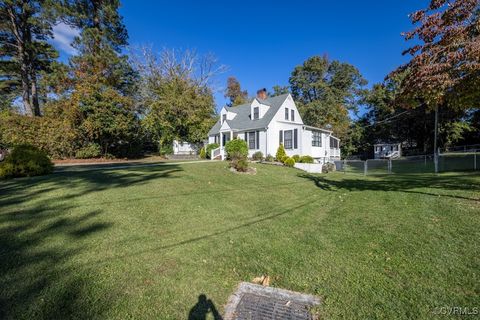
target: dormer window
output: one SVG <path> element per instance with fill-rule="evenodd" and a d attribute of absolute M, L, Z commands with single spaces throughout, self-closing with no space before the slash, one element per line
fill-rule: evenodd
<path fill-rule="evenodd" d="M 222 124 L 227 120 L 227 116 L 228 115 L 224 114 L 222 116 Z"/>
<path fill-rule="evenodd" d="M 259 107 L 254 107 L 253 118 L 255 120 L 259 119 Z"/>
<path fill-rule="evenodd" d="M 289 109 L 287 108 L 285 108 L 285 120 L 289 120 Z"/>

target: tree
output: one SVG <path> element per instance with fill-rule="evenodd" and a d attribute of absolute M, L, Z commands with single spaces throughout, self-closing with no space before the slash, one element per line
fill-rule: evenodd
<path fill-rule="evenodd" d="M 331 125 L 335 133 L 341 138 L 345 137 L 350 122 L 349 111 L 356 112 L 358 109 L 358 102 L 363 92 L 362 88 L 366 83 L 358 70 L 353 66 L 349 64 L 336 61 L 331 61 L 325 56 L 323 57 L 315 56 L 306 60 L 302 65 L 295 67 L 289 80 L 293 96 L 298 103 L 300 112 L 305 123 L 314 126 L 323 127 L 327 125 Z"/>
<path fill-rule="evenodd" d="M 274 92 L 270 95 L 272 96 L 276 96 L 284 94 L 289 93 L 289 88 L 288 86 L 284 86 L 276 85 L 272 87 L 273 91 Z"/>
<path fill-rule="evenodd" d="M 408 63 L 398 68 L 393 74 L 406 73 L 401 97 L 408 101 L 413 99 L 435 111 L 434 148 L 435 155 L 437 155 L 438 120 L 439 109 L 466 109 L 479 106 L 480 94 L 477 88 L 480 84 L 480 31 L 478 27 L 479 22 L 480 4 L 477 0 L 432 0 L 428 8 L 417 11 L 410 15 L 412 22 L 416 26 L 412 31 L 405 33 L 405 40 L 415 40 L 416 44 L 403 53 L 410 54 L 412 58 Z M 435 172 L 438 168 L 438 160 L 435 156 Z M 449 128 L 458 131 L 462 126 Z"/>
<path fill-rule="evenodd" d="M 188 51 L 181 53 L 170 50 L 165 50 L 159 55 L 155 54 L 148 48 L 143 48 L 141 56 L 136 59 L 136 68 L 141 76 L 140 97 L 140 104 L 143 114 L 143 125 L 159 146 L 160 151 L 170 148 L 173 140 L 187 141 L 191 143 L 198 143 L 203 141 L 216 118 L 214 101 L 211 86 L 212 78 L 223 70 L 223 66 L 218 66 L 217 61 L 213 56 L 200 57 L 194 52 Z"/>
<path fill-rule="evenodd" d="M 227 90 L 226 88 L 225 98 L 229 98 L 230 102 L 227 105 L 231 107 L 243 104 L 247 102 L 248 100 L 248 93 L 246 90 L 242 91 L 241 86 L 239 82 L 236 78 L 232 76 L 227 79 Z"/>
<path fill-rule="evenodd" d="M 63 2 L 62 13 L 62 19 L 74 27 L 81 29 L 80 35 L 74 42 L 74 46 L 80 53 L 70 59 L 68 69 L 61 65 L 56 65 L 57 74 L 48 78 L 50 84 L 58 98 L 50 103 L 52 109 L 65 116 L 72 125 L 81 131 L 81 146 L 87 146 L 93 143 L 100 146 L 103 154 L 112 154 L 118 156 L 136 155 L 143 132 L 139 120 L 134 97 L 138 75 L 129 63 L 127 56 L 120 53 L 122 47 L 127 44 L 127 33 L 118 13 L 119 1 L 93 0 L 73 0 Z"/>
<path fill-rule="evenodd" d="M 52 61 L 59 56 L 55 49 L 46 41 L 52 37 L 52 26 L 55 21 L 55 16 L 53 12 L 53 2 L 48 1 L 22 0 L 5 0 L 0 3 L 0 56 L 0 89 L 1 99 L 9 101 L 17 95 L 21 96 L 25 112 L 29 115 L 37 116 L 41 114 L 39 100 L 38 73 L 49 68 Z"/>
<path fill-rule="evenodd" d="M 448 104 L 450 108 L 471 108 L 480 106 L 480 92 L 478 88 L 480 84 L 480 33 L 479 24 L 480 4 L 478 0 L 432 0 L 428 8 L 417 11 L 410 15 L 411 21 L 415 26 L 413 30 L 404 34 L 406 40 L 415 40 L 415 45 L 405 51 L 404 54 L 409 54 L 413 57 L 408 63 L 398 68 L 392 75 L 406 72 L 402 95 L 406 99 L 419 99 L 433 109 L 439 106 Z"/>

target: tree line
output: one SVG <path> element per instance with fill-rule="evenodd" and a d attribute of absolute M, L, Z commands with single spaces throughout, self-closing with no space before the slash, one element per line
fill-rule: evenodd
<path fill-rule="evenodd" d="M 119 13 L 120 0 L 0 0 L 0 142 L 9 145 L 24 143 L 36 145 L 55 158 L 108 156 L 121 157 L 137 156 L 146 151 L 169 153 L 174 139 L 195 143 L 203 141 L 217 117 L 213 95 L 214 87 L 211 79 L 225 70 L 212 55 L 202 56 L 193 51 L 164 50 L 158 54 L 150 47 L 141 47 L 127 54 L 128 32 Z M 367 88 L 367 82 L 355 66 L 323 56 L 312 56 L 293 69 L 288 80 L 288 86 L 274 86 L 269 94 L 273 96 L 289 92 L 293 95 L 305 123 L 312 126 L 331 128 L 342 141 L 343 156 L 370 157 L 376 142 L 399 141 L 412 152 L 432 153 L 435 143 L 434 134 L 435 113 L 439 119 L 439 146 L 480 143 L 480 53 L 479 0 L 434 0 L 425 8 L 410 15 L 414 29 L 404 34 L 405 38 L 414 44 L 403 53 L 411 56 L 410 61 L 387 75 L 384 81 Z M 60 61 L 58 51 L 50 44 L 55 24 L 63 23 L 80 31 L 73 43 L 76 53 L 65 63 Z M 245 103 L 252 98 L 235 77 L 229 77 L 225 93 L 230 107 Z"/>
<path fill-rule="evenodd" d="M 156 54 L 149 48 L 140 48 L 133 54 L 125 54 L 128 43 L 128 32 L 119 13 L 120 0 L 1 0 L 0 5 L 0 55 L 0 93 L 1 97 L 0 114 L 0 142 L 9 145 L 28 143 L 39 147 L 55 158 L 108 156 L 119 157 L 137 156 L 149 149 L 168 153 L 174 139 L 196 142 L 202 141 L 215 119 L 215 107 L 210 80 L 222 69 L 213 57 L 199 55 L 194 52 L 176 52 L 170 49 Z M 72 44 L 77 53 L 69 58 L 67 63 L 60 62 L 57 50 L 48 42 L 53 38 L 53 27 L 59 23 L 63 23 L 80 31 Z"/>

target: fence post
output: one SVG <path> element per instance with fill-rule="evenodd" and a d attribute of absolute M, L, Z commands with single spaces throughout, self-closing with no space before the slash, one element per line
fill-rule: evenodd
<path fill-rule="evenodd" d="M 474 171 L 478 170 L 477 169 L 477 158 L 476 160 L 477 156 L 476 152 L 474 152 Z"/>
<path fill-rule="evenodd" d="M 368 175 L 367 174 L 368 168 L 368 160 L 369 159 L 365 160 L 364 165 L 364 176 Z"/>
<path fill-rule="evenodd" d="M 346 172 L 346 161 L 344 158 L 343 165 L 343 169 L 345 175 Z"/>
<path fill-rule="evenodd" d="M 391 174 L 392 172 L 392 161 L 390 158 L 388 161 L 388 174 Z"/>

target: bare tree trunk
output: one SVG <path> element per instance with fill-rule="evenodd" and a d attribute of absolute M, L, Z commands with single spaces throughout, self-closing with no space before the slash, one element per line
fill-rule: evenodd
<path fill-rule="evenodd" d="M 39 101 L 38 92 L 38 88 L 36 76 L 35 72 L 32 72 L 31 77 L 31 92 L 33 111 L 33 115 L 36 116 L 41 116 Z"/>
<path fill-rule="evenodd" d="M 7 10 L 10 20 L 11 28 L 15 37 L 18 49 L 18 59 L 20 63 L 20 67 L 22 90 L 22 101 L 25 111 L 28 115 L 33 116 L 34 114 L 31 103 L 31 89 L 29 76 L 29 72 L 28 57 L 25 48 L 26 39 L 25 38 L 25 33 L 20 31 L 21 26 L 23 22 L 17 20 L 14 10 L 10 7 L 8 7 Z M 26 15 L 24 11 L 20 19 L 25 22 L 28 17 Z"/>
<path fill-rule="evenodd" d="M 31 94 L 29 77 L 28 76 L 28 71 L 25 70 L 26 66 L 27 65 L 23 62 L 22 61 L 21 71 L 22 93 L 22 101 L 25 111 L 29 116 L 33 116 L 34 114 L 30 100 Z"/>

